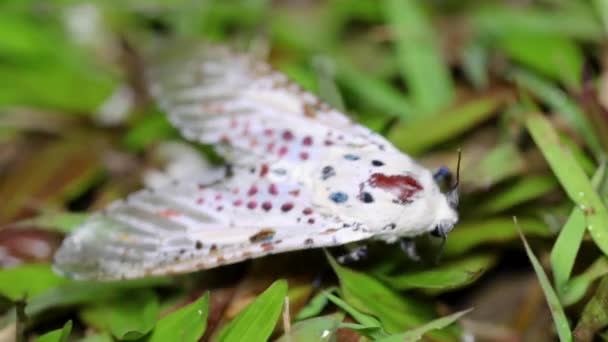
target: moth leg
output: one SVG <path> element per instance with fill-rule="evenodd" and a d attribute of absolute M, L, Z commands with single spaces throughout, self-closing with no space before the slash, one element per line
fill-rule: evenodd
<path fill-rule="evenodd" d="M 352 250 L 348 252 L 347 253 L 337 257 L 336 260 L 341 264 L 347 264 L 351 263 L 356 262 L 368 256 L 368 246 L 366 245 L 359 245 Z"/>
<path fill-rule="evenodd" d="M 417 262 L 422 260 L 421 259 L 421 258 L 417 251 L 416 245 L 414 240 L 412 239 L 406 238 L 402 238 L 400 241 L 400 246 L 401 248 L 410 259 Z"/>

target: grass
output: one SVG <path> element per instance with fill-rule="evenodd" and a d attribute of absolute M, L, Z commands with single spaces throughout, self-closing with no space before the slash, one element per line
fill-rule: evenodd
<path fill-rule="evenodd" d="M 0 5 L 0 280 L 0 339 L 9 335 L 20 341 L 199 341 L 309 341 L 317 339 L 380 341 L 456 341 L 470 335 L 487 340 L 555 339 L 585 341 L 607 337 L 608 259 L 608 172 L 605 161 L 608 148 L 603 46 L 608 27 L 608 1 L 499 1 L 343 0 L 276 2 L 266 0 L 204 1 L 121 1 L 4 0 Z M 268 56 L 270 63 L 336 107 L 342 107 L 355 119 L 383 135 L 428 168 L 455 167 L 458 147 L 462 149 L 460 223 L 449 235 L 438 265 L 439 243 L 426 236 L 415 241 L 423 260 L 414 263 L 396 247 L 372 242 L 367 261 L 351 265 L 339 265 L 333 260 L 338 250 L 291 253 L 187 275 L 117 282 L 77 282 L 54 275 L 49 261 L 62 238 L 93 212 L 141 187 L 145 176 L 165 163 L 158 152 L 166 142 L 185 142 L 142 90 L 143 57 L 153 36 L 168 31 L 175 36 L 224 42 Z M 195 146 L 194 154 L 217 161 L 208 147 Z M 117 95 L 125 87 L 132 90 L 130 98 Z M 512 216 L 518 217 L 520 231 L 513 225 Z"/>

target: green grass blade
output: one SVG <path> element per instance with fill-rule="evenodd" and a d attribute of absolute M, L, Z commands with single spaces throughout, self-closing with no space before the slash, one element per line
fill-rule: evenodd
<path fill-rule="evenodd" d="M 95 327 L 99 330 L 111 332 L 113 336 L 120 340 L 134 340 L 142 337 L 151 331 L 154 327 L 160 310 L 158 297 L 152 289 L 137 289 L 139 290 L 125 292 L 116 299 L 85 307 L 81 313 L 82 319 L 90 325 Z"/>
<path fill-rule="evenodd" d="M 563 305 L 566 306 L 572 305 L 579 302 L 583 298 L 593 282 L 604 275 L 608 274 L 608 259 L 603 256 L 597 260 L 586 270 L 582 273 L 570 279 L 564 287 L 560 296 Z"/>
<path fill-rule="evenodd" d="M 26 308 L 26 312 L 30 317 L 41 313 L 52 308 L 91 303 L 97 303 L 101 301 L 108 300 L 118 297 L 125 291 L 166 285 L 171 284 L 172 280 L 167 277 L 160 277 L 123 281 L 102 282 L 88 281 L 67 281 L 55 287 L 50 288 L 36 296 L 31 297 Z"/>
<path fill-rule="evenodd" d="M 348 314 L 355 320 L 362 325 L 367 328 L 381 328 L 381 323 L 374 317 L 361 312 L 333 294 L 328 293 L 326 297 L 343 310 Z"/>
<path fill-rule="evenodd" d="M 518 238 L 517 230 L 513 227 L 512 220 L 507 218 L 497 218 L 487 219 L 480 221 L 473 221 L 460 223 L 450 234 L 444 248 L 444 255 L 449 256 L 460 255 L 482 244 L 496 244 Z M 534 219 L 526 218 L 521 220 L 524 231 L 526 234 L 546 237 L 551 235 L 547 225 L 541 221 Z"/>
<path fill-rule="evenodd" d="M 383 2 L 386 18 L 396 39 L 397 54 L 402 75 L 405 79 L 416 107 L 425 113 L 435 113 L 451 104 L 454 98 L 454 91 L 449 69 L 442 57 L 435 34 L 422 7 L 422 2 L 411 0 L 384 0 Z"/>
<path fill-rule="evenodd" d="M 475 31 L 494 36 L 502 36 L 512 34 L 551 34 L 589 41 L 602 39 L 603 34 L 601 25 L 592 17 L 581 11 L 575 11 L 558 8 L 554 10 L 548 10 L 539 6 L 534 7 L 530 6 L 518 6 L 490 5 L 488 6 L 481 6 L 470 12 L 469 16 Z"/>
<path fill-rule="evenodd" d="M 287 294 L 287 282 L 284 280 L 277 280 L 266 291 L 256 298 L 256 300 L 241 312 L 229 325 L 222 333 L 218 341 L 223 342 L 242 341 L 261 342 L 267 341 L 275 327 L 283 307 L 284 299 Z"/>
<path fill-rule="evenodd" d="M 306 306 L 299 310 L 298 314 L 296 315 L 295 320 L 301 320 L 313 317 L 319 315 L 324 309 L 328 303 L 327 295 L 334 292 L 338 288 L 334 287 L 331 287 L 319 293 L 310 300 Z"/>
<path fill-rule="evenodd" d="M 449 290 L 463 287 L 475 281 L 487 270 L 492 267 L 496 260 L 495 255 L 485 254 L 480 254 L 467 257 L 463 259 L 448 263 L 432 269 L 415 272 L 404 273 L 394 276 L 384 276 L 380 279 L 392 287 L 399 290 L 416 289 L 425 289 L 433 293 L 443 292 Z"/>
<path fill-rule="evenodd" d="M 413 328 L 424 324 L 435 317 L 434 311 L 429 303 L 400 295 L 378 280 L 364 273 L 351 270 L 336 263 L 331 256 L 327 254 L 328 259 L 339 279 L 341 287 L 341 295 L 344 301 L 359 311 L 370 314 L 379 319 L 384 330 L 389 333 L 397 333 L 406 328 Z M 437 340 L 451 340 L 447 332 L 433 333 L 433 337 Z"/>
<path fill-rule="evenodd" d="M 514 60 L 546 76 L 556 80 L 561 81 L 570 89 L 579 90 L 581 85 L 581 81 L 580 77 L 584 58 L 582 53 L 578 46 L 570 39 L 566 37 L 557 35 L 545 35 L 539 34 L 535 35 L 527 33 L 525 34 L 510 34 L 506 35 L 500 39 L 501 48 Z"/>
<path fill-rule="evenodd" d="M 36 338 L 35 342 L 68 342 L 68 340 L 72 330 L 73 324 L 71 320 L 67 321 L 62 328 L 47 333 Z"/>
<path fill-rule="evenodd" d="M 390 336 L 386 338 L 377 340 L 377 342 L 412 342 L 421 340 L 425 334 L 432 330 L 439 330 L 444 328 L 454 323 L 463 316 L 473 310 L 472 307 L 471 309 L 463 310 L 431 321 L 419 327 L 403 333 Z"/>
<path fill-rule="evenodd" d="M 578 252 L 584 236 L 586 225 L 586 220 L 583 211 L 578 207 L 574 207 L 571 212 L 556 241 L 551 251 L 550 257 L 556 289 L 561 299 L 565 294 L 566 289 L 564 287 L 567 283 L 571 275 Z M 592 179 L 592 184 L 595 188 L 599 185 L 606 175 L 606 165 L 604 162 L 598 169 Z"/>
<path fill-rule="evenodd" d="M 384 114 L 396 116 L 407 122 L 415 119 L 418 115 L 407 98 L 403 94 L 386 82 L 359 70 L 354 66 L 350 65 L 348 61 L 341 61 L 338 66 L 338 73 L 337 75 L 339 83 L 358 98 L 365 102 L 370 108 Z"/>
<path fill-rule="evenodd" d="M 572 335 L 569 323 L 567 318 L 555 291 L 551 286 L 551 283 L 544 271 L 540 263 L 529 246 L 525 237 L 519 228 L 519 226 L 516 218 L 514 216 L 514 223 L 518 230 L 528 256 L 541 285 L 555 324 L 558 336 L 561 342 L 568 342 L 572 341 Z"/>
<path fill-rule="evenodd" d="M 501 212 L 546 194 L 555 189 L 558 185 L 554 177 L 548 176 L 529 176 L 517 180 L 516 182 L 512 184 L 504 191 L 499 193 L 483 203 L 477 208 L 478 212 L 486 214 L 493 214 Z"/>
<path fill-rule="evenodd" d="M 276 342 L 298 342 L 321 341 L 333 341 L 340 324 L 344 318 L 344 313 L 337 313 L 331 315 L 311 318 L 299 322 L 293 325 L 290 332 L 285 334 L 276 340 Z"/>
<path fill-rule="evenodd" d="M 147 342 L 162 342 L 169 341 L 192 342 L 199 341 L 205 332 L 207 325 L 207 320 L 209 312 L 209 292 L 194 302 L 173 312 L 162 318 L 158 321 L 155 328 L 149 338 Z"/>
<path fill-rule="evenodd" d="M 0 294 L 14 301 L 24 297 L 31 298 L 43 293 L 48 290 L 67 282 L 68 280 L 59 276 L 53 272 L 50 265 L 44 264 L 29 264 L 0 270 Z"/>
<path fill-rule="evenodd" d="M 608 1 L 606 0 L 592 0 L 593 4 L 602 21 L 604 28 L 604 32 L 608 33 Z"/>
<path fill-rule="evenodd" d="M 434 117 L 425 117 L 409 122 L 403 122 L 396 125 L 391 130 L 386 137 L 399 148 L 409 153 L 414 154 L 419 153 L 439 143 L 455 137 L 460 134 L 486 120 L 493 115 L 503 102 L 502 96 L 494 95 L 479 98 L 457 107 L 442 114 L 441 121 Z"/>
<path fill-rule="evenodd" d="M 555 175 L 570 198 L 583 213 L 585 217 L 587 229 L 590 233 L 597 246 L 601 249 L 604 254 L 608 254 L 608 212 L 599 196 L 595 191 L 591 183 L 581 168 L 576 162 L 570 153 L 560 144 L 558 135 L 548 120 L 539 114 L 529 114 L 526 119 L 526 125 L 532 136 L 535 142 L 541 151 Z"/>
<path fill-rule="evenodd" d="M 548 81 L 527 71 L 521 70 L 514 70 L 512 75 L 517 83 L 529 91 L 545 103 L 549 105 L 553 112 L 562 116 L 575 129 L 580 136 L 597 155 L 601 149 L 599 141 L 588 119 L 577 104 L 563 91 Z"/>

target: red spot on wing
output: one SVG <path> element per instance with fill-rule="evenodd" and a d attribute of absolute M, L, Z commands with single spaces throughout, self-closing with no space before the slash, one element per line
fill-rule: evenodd
<path fill-rule="evenodd" d="M 266 176 L 269 171 L 269 166 L 266 164 L 264 164 L 261 166 L 260 177 L 262 177 L 262 178 Z"/>
<path fill-rule="evenodd" d="M 278 189 L 276 185 L 274 184 L 270 184 L 269 187 L 268 192 L 272 195 L 278 195 Z"/>
<path fill-rule="evenodd" d="M 291 141 L 294 137 L 293 133 L 291 131 L 287 130 L 283 132 L 282 137 L 285 141 Z"/>
<path fill-rule="evenodd" d="M 308 160 L 309 158 L 309 153 L 307 152 L 301 152 L 299 155 L 300 159 L 303 160 Z"/>
<path fill-rule="evenodd" d="M 158 214 L 161 216 L 168 218 L 178 216 L 180 215 L 180 212 L 171 209 L 168 209 L 164 210 L 158 211 Z"/>
<path fill-rule="evenodd" d="M 307 146 L 311 146 L 313 142 L 313 140 L 311 136 L 307 136 L 305 137 L 304 137 L 302 141 L 302 145 Z"/>
<path fill-rule="evenodd" d="M 288 152 L 288 148 L 285 146 L 283 146 L 279 149 L 278 154 L 281 157 L 285 156 Z"/>
<path fill-rule="evenodd" d="M 254 185 L 249 189 L 248 194 L 249 196 L 253 196 L 254 195 L 258 192 L 258 188 Z"/>
<path fill-rule="evenodd" d="M 423 190 L 422 185 L 413 177 L 405 175 L 387 175 L 380 173 L 373 173 L 368 180 L 368 184 L 373 187 L 379 188 L 394 194 L 398 199 L 400 203 L 408 203 L 415 194 Z"/>

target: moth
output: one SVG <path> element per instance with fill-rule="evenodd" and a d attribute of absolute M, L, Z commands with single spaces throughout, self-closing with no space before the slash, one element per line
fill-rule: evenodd
<path fill-rule="evenodd" d="M 225 47 L 205 45 L 188 53 L 171 53 L 153 63 L 148 75 L 151 93 L 172 123 L 189 140 L 214 146 L 230 165 L 229 172 L 212 182 L 203 174 L 177 180 L 161 189 L 141 190 L 93 215 L 65 240 L 55 256 L 54 268 L 61 274 L 76 279 L 122 279 L 192 272 L 277 253 L 313 248 L 336 246 L 367 239 L 378 240 L 389 243 L 426 233 L 445 237 L 458 221 L 458 194 L 456 186 L 443 194 L 432 173 L 398 150 L 380 135 L 354 122 L 264 63 L 246 54 L 238 54 Z"/>

